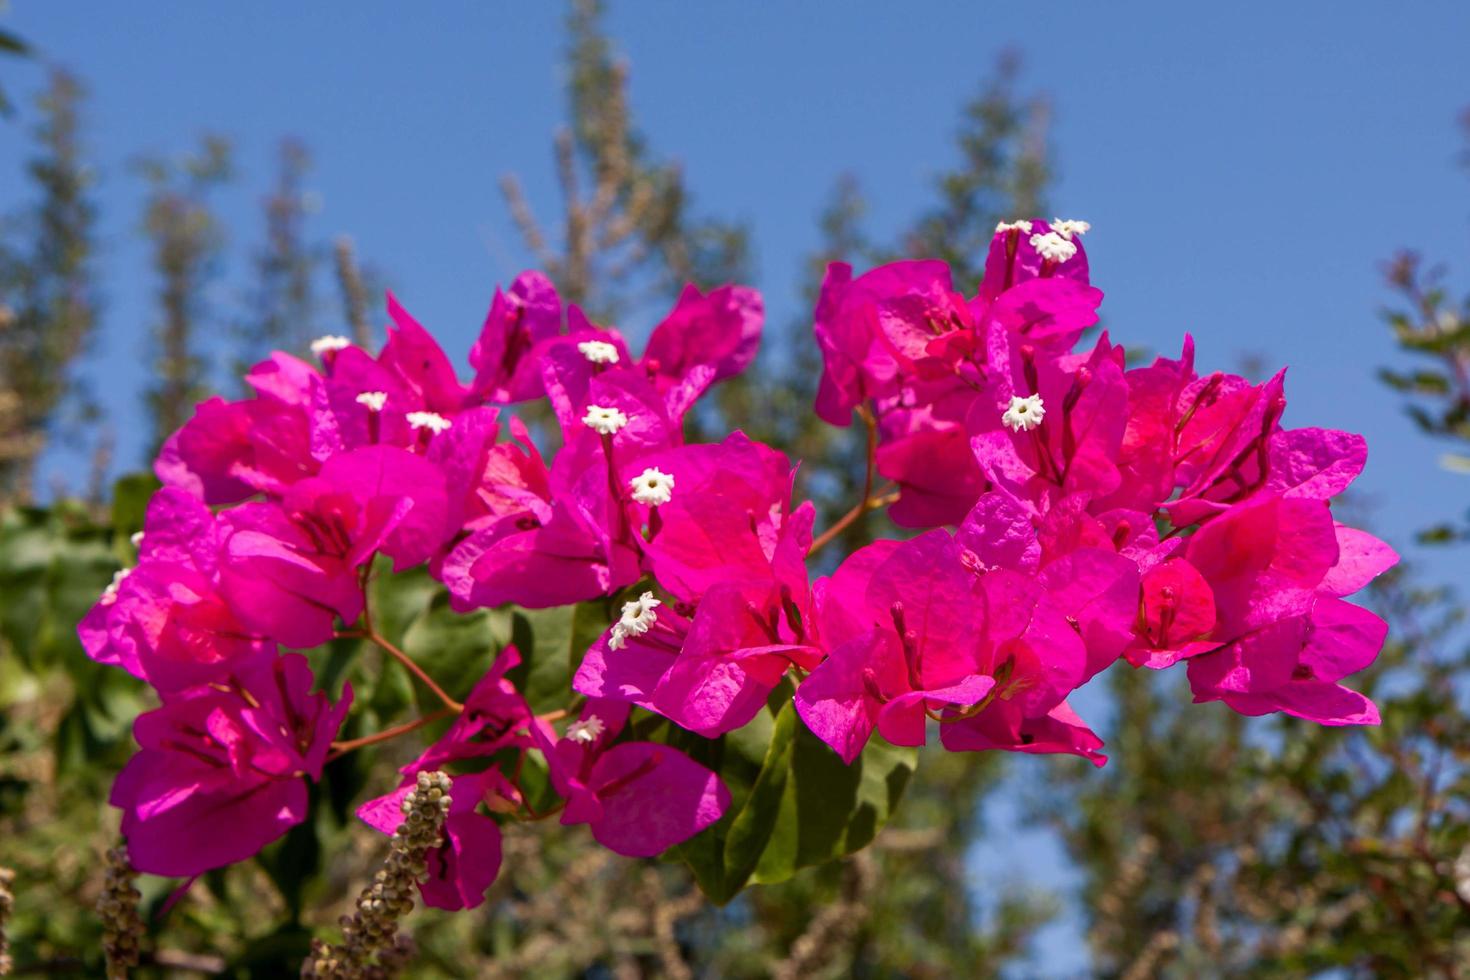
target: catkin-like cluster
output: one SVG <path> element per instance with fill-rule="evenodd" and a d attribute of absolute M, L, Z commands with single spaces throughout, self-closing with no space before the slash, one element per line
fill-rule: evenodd
<path fill-rule="evenodd" d="M 360 894 L 354 914 L 342 918 L 343 943 L 333 946 L 317 940 L 300 974 L 305 978 L 329 978 L 333 980 L 375 980 L 396 975 L 411 954 L 412 946 L 397 934 L 398 920 L 413 909 L 415 888 L 427 873 L 426 852 L 442 843 L 442 828 L 451 804 L 451 780 L 443 772 L 420 772 L 415 787 L 403 800 L 404 819 L 393 835 L 388 858 L 374 876 L 373 883 Z"/>
<path fill-rule="evenodd" d="M 103 944 L 108 980 L 125 980 L 129 969 L 138 965 L 144 926 L 139 913 L 141 894 L 133 884 L 139 873 L 130 864 L 125 844 L 107 851 L 104 885 L 96 907 L 103 926 Z"/>
<path fill-rule="evenodd" d="M 13 964 L 9 952 L 9 947 L 6 930 L 14 905 L 14 897 L 11 889 L 14 883 L 15 873 L 7 868 L 0 868 L 0 976 L 10 974 Z"/>

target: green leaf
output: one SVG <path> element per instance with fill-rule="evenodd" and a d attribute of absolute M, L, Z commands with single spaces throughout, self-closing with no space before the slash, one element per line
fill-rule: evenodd
<path fill-rule="evenodd" d="M 77 623 L 93 605 L 119 564 L 109 547 L 110 532 L 91 523 L 87 515 L 59 506 L 52 508 L 11 508 L 0 510 L 0 610 L 0 651 L 16 656 L 32 671 L 61 666 L 78 674 L 92 665 L 81 649 L 75 633 Z"/>
<path fill-rule="evenodd" d="M 571 695 L 571 681 L 587 650 L 607 628 L 609 621 L 604 603 L 588 602 L 572 606 L 541 610 L 513 610 L 508 641 L 515 643 L 523 663 L 508 675 L 525 696 L 533 711 L 539 713 L 565 708 Z"/>
<path fill-rule="evenodd" d="M 152 472 L 140 472 L 123 476 L 115 482 L 112 510 L 112 527 L 117 537 L 124 540 L 142 529 L 148 504 L 152 496 L 162 485 Z"/>
<path fill-rule="evenodd" d="M 777 717 L 763 766 L 740 812 L 733 821 L 723 846 L 725 884 L 733 887 L 732 895 L 744 886 L 756 869 L 771 840 L 781 814 L 791 771 L 796 729 L 802 727 L 797 720 L 793 704 L 789 701 Z"/>
<path fill-rule="evenodd" d="M 426 567 L 420 567 L 396 574 L 391 571 L 391 560 L 379 554 L 369 583 L 368 592 L 374 627 L 380 634 L 394 642 L 401 644 L 410 625 L 430 608 L 435 596 L 443 590 L 429 575 Z"/>
<path fill-rule="evenodd" d="M 917 749 L 893 746 L 875 734 L 854 764 L 848 767 L 834 751 L 803 726 L 798 723 L 779 819 L 754 875 L 755 882 L 768 883 L 785 880 L 801 868 L 822 863 L 850 854 L 868 845 L 892 815 L 917 764 Z"/>
<path fill-rule="evenodd" d="M 502 644 L 498 640 L 494 620 L 505 616 L 503 612 L 488 610 L 477 610 L 467 613 L 459 613 L 450 608 L 448 592 L 440 591 L 433 598 L 428 608 L 415 619 L 403 636 L 403 650 L 453 698 L 463 700 L 488 670 Z M 431 712 L 439 706 L 437 699 L 421 682 L 415 682 L 420 709 Z M 385 662 L 384 669 L 401 670 L 399 665 Z"/>
<path fill-rule="evenodd" d="M 799 721 L 787 686 L 773 700 L 774 724 L 765 712 L 745 728 L 712 742 L 671 728 L 668 740 L 720 774 L 732 794 L 732 804 L 722 820 L 679 847 L 678 854 L 690 868 L 703 892 L 715 903 L 725 904 L 750 882 L 769 883 L 785 880 L 801 868 L 824 863 L 856 851 L 869 844 L 893 813 L 917 763 L 917 749 L 894 747 L 875 736 L 850 768 Z"/>

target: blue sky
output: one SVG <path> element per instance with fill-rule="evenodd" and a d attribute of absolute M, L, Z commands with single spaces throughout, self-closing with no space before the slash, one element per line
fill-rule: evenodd
<path fill-rule="evenodd" d="M 1127 344 L 1173 351 L 1185 329 L 1196 334 L 1202 367 L 1234 367 L 1246 351 L 1289 366 L 1287 424 L 1348 428 L 1368 435 L 1371 463 L 1360 485 L 1381 531 L 1401 545 L 1416 526 L 1464 511 L 1470 483 L 1436 465 L 1439 448 L 1416 433 L 1372 371 L 1393 359 L 1392 342 L 1374 312 L 1388 300 L 1377 266 L 1401 245 L 1456 263 L 1461 284 L 1470 276 L 1470 180 L 1457 166 L 1456 112 L 1470 103 L 1469 5 L 1454 1 L 1405 4 L 941 3 L 616 3 L 610 24 L 632 66 L 634 110 L 656 149 L 682 160 L 702 209 L 749 223 L 771 317 L 797 315 L 800 259 L 816 242 L 815 218 L 838 172 L 855 172 L 870 196 L 873 231 L 891 233 L 931 200 L 931 177 L 951 162 L 959 108 L 1005 46 L 1026 57 L 1025 85 L 1052 95 L 1060 179 L 1052 195 L 1059 216 L 1090 219 L 1089 254 L 1113 336 Z M 91 143 L 101 167 L 107 313 L 93 375 L 128 462 L 135 462 L 146 432 L 139 402 L 152 285 L 137 228 L 141 190 L 125 165 L 140 152 L 185 150 L 206 128 L 232 135 L 240 148 L 241 179 L 219 201 L 236 238 L 221 298 L 239 287 L 278 137 L 297 134 L 312 146 L 323 205 L 314 232 L 352 232 L 362 253 L 383 266 L 404 302 L 461 357 L 496 285 L 530 262 L 511 228 L 494 179 L 518 172 L 543 216 L 555 213 L 548 142 L 564 106 L 559 4 L 441 3 L 70 3 L 14 0 L 5 23 L 92 84 Z M 21 124 L 0 124 L 0 210 L 23 200 Z M 4 62 L 0 79 L 22 97 L 41 81 L 40 68 Z M 1454 555 L 1425 559 L 1443 577 L 1459 571 Z"/>
<path fill-rule="evenodd" d="M 1382 529 L 1401 540 L 1422 521 L 1462 510 L 1467 482 L 1437 467 L 1437 449 L 1417 436 L 1371 373 L 1393 353 L 1374 311 L 1387 300 L 1377 265 L 1402 244 L 1454 261 L 1470 254 L 1470 183 L 1456 167 L 1456 111 L 1470 102 L 1462 39 L 1470 36 L 1470 7 L 1463 4 L 1218 6 L 1184 13 L 1175 5 L 682 4 L 671 1 L 616 5 L 610 23 L 633 67 L 633 107 L 657 149 L 681 160 L 703 209 L 749 223 L 772 318 L 798 315 L 799 260 L 816 242 L 815 217 L 839 171 L 857 173 L 870 197 L 873 229 L 892 232 L 931 199 L 931 177 L 951 162 L 959 108 L 1007 45 L 1027 58 L 1026 83 L 1054 97 L 1058 214 L 1090 219 L 1089 251 L 1113 335 L 1125 343 L 1170 351 L 1186 329 L 1197 335 L 1202 367 L 1233 367 L 1248 350 L 1290 366 L 1288 424 L 1348 427 L 1369 436 L 1372 462 L 1360 486 L 1378 506 Z M 466 350 L 495 285 L 528 264 L 494 182 L 502 172 L 520 173 L 542 215 L 556 212 L 548 143 L 564 108 L 559 4 L 424 4 L 410 17 L 390 3 L 72 4 L 14 0 L 6 24 L 79 73 L 93 86 L 91 141 L 101 168 L 106 315 L 95 373 L 100 394 L 121 435 L 120 458 L 135 461 L 144 437 L 139 399 L 152 284 L 137 227 L 142 188 L 126 167 L 139 153 L 184 150 L 209 128 L 235 137 L 242 175 L 218 200 L 236 237 L 218 294 L 225 305 L 241 290 L 247 252 L 260 239 L 258 201 L 270 181 L 276 140 L 293 133 L 312 146 L 323 209 L 313 223 L 322 236 L 347 230 L 451 351 Z M 0 128 L 0 203 L 22 200 L 23 123 Z M 17 95 L 35 89 L 39 67 L 0 65 Z"/>

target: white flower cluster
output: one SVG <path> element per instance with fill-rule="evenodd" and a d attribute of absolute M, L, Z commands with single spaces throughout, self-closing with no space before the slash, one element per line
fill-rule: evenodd
<path fill-rule="evenodd" d="M 351 342 L 347 337 L 338 335 L 326 335 L 312 341 L 309 346 L 312 353 L 320 356 L 328 352 L 336 352 L 351 346 Z"/>
<path fill-rule="evenodd" d="M 1041 424 L 1045 414 L 1044 403 L 1039 395 L 1032 395 L 1028 397 L 1012 396 L 1008 407 L 1002 415 L 1002 423 L 1013 431 L 1029 430 Z"/>
<path fill-rule="evenodd" d="M 641 635 L 647 632 L 657 620 L 655 609 L 663 603 L 646 590 L 635 600 L 631 600 L 623 604 L 621 618 L 612 626 L 612 634 L 608 641 L 608 647 L 612 650 L 621 650 L 625 645 L 629 635 Z"/>
<path fill-rule="evenodd" d="M 120 585 L 128 576 L 131 572 L 132 568 L 124 568 L 115 572 L 111 581 L 104 590 L 99 600 L 100 605 L 109 606 L 116 601 Z"/>
<path fill-rule="evenodd" d="M 1030 237 L 1029 242 L 1045 260 L 1057 263 L 1062 263 L 1072 258 L 1077 253 L 1077 246 L 1054 231 L 1044 234 L 1035 234 Z"/>
<path fill-rule="evenodd" d="M 372 391 L 359 394 L 355 399 L 357 403 L 362 405 L 372 412 L 382 412 L 387 400 L 387 393 L 380 391 Z"/>
<path fill-rule="evenodd" d="M 1030 233 L 1032 228 L 1032 223 L 1028 220 L 1022 219 L 1010 222 L 999 222 L 995 229 L 997 234 L 1014 230 L 1018 230 L 1025 233 Z"/>
<path fill-rule="evenodd" d="M 410 426 L 415 429 L 429 429 L 433 434 L 438 434 L 450 428 L 452 424 L 450 420 L 436 413 L 424 411 L 407 412 L 406 419 Z"/>
<path fill-rule="evenodd" d="M 615 434 L 629 423 L 627 416 L 618 409 L 591 405 L 587 410 L 582 420 L 584 424 L 600 434 L 610 436 Z"/>
<path fill-rule="evenodd" d="M 636 477 L 629 481 L 634 502 L 648 506 L 659 506 L 669 503 L 675 483 L 673 475 L 663 472 L 654 466 L 646 469 Z"/>
<path fill-rule="evenodd" d="M 565 734 L 566 739 L 586 744 L 593 742 L 605 732 L 605 726 L 601 719 L 594 714 L 584 719 L 578 720 L 567 727 Z"/>
<path fill-rule="evenodd" d="M 578 343 L 577 348 L 587 361 L 596 364 L 617 364 L 620 358 L 617 348 L 611 343 L 593 340 Z"/>
<path fill-rule="evenodd" d="M 1051 230 L 1067 241 L 1071 241 L 1074 235 L 1082 235 L 1089 231 L 1091 227 L 1090 223 L 1082 220 L 1054 219 L 1050 222 Z"/>

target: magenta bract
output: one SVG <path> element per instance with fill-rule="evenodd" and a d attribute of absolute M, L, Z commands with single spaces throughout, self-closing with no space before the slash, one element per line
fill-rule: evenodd
<path fill-rule="evenodd" d="M 710 388 L 753 364 L 764 318 L 760 295 L 746 286 L 686 287 L 636 359 L 619 332 L 592 323 L 537 272 L 497 292 L 469 357 L 469 384 L 429 333 L 390 295 L 388 344 L 376 356 L 337 337 L 313 345 L 319 364 L 278 353 L 249 371 L 252 399 L 208 399 L 162 449 L 136 568 L 121 574 L 78 628 L 87 654 L 152 683 L 163 705 L 137 719 L 139 750 L 112 791 L 136 864 L 158 874 L 189 875 L 248 857 L 307 816 L 307 781 L 317 779 L 352 697 L 331 706 L 297 649 L 364 637 L 398 660 L 408 657 L 376 632 L 366 586 L 373 575 L 425 566 L 458 612 L 512 605 L 535 609 L 582 603 L 557 650 L 506 647 L 470 692 L 433 690 L 445 708 L 421 721 L 336 744 L 341 753 L 439 721 L 443 733 L 358 812 L 373 827 L 392 834 L 417 773 L 449 769 L 453 783 L 442 843 L 430 851 L 423 900 L 442 909 L 476 907 L 500 869 L 502 824 L 557 796 L 552 810 L 622 855 L 654 857 L 722 820 L 732 799 L 720 776 L 659 737 L 690 747 L 744 728 L 764 710 L 790 710 L 849 765 L 876 736 L 901 747 L 925 744 L 934 723 L 947 750 L 1075 754 L 1101 766 L 1102 741 L 1068 704 L 1072 693 L 1104 670 L 1185 667 L 1194 698 L 1253 715 L 1276 711 L 1330 725 L 1377 723 L 1376 706 L 1342 683 L 1374 660 L 1386 636 L 1382 619 L 1345 600 L 1398 560 L 1386 543 L 1334 520 L 1331 502 L 1364 469 L 1364 439 L 1326 428 L 1284 429 L 1285 372 L 1259 383 L 1226 373 L 1197 374 L 1191 337 L 1176 357 L 1134 368 L 1105 332 L 1074 350 L 1099 317 L 1080 222 L 1028 220 L 998 227 L 980 284 L 958 283 L 942 261 L 899 261 L 856 275 L 842 262 L 828 267 L 813 322 L 824 365 L 814 411 L 831 424 L 868 427 L 870 498 L 819 537 L 815 504 L 800 501 L 794 461 L 736 429 L 716 444 L 686 444 L 684 420 Z M 810 554 L 880 506 L 915 537 L 869 542 L 812 576 Z M 575 667 L 565 703 L 538 716 L 544 698 L 549 656 Z M 509 406 L 544 397 L 546 410 L 529 426 Z M 608 625 L 590 644 L 585 620 Z"/>

